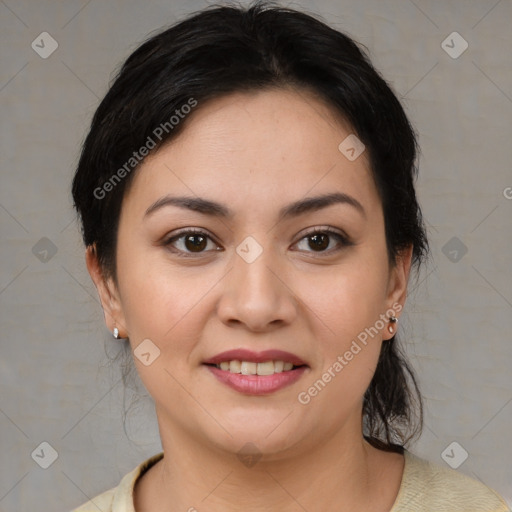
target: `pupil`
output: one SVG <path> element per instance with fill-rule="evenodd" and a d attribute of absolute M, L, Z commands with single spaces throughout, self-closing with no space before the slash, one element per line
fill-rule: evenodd
<path fill-rule="evenodd" d="M 310 239 L 314 241 L 314 247 L 313 245 L 312 247 L 310 243 L 311 248 L 323 249 L 327 248 L 329 244 L 328 239 L 328 235 L 324 234 L 315 234 L 310 237 Z M 319 244 L 316 242 L 320 242 Z"/>
<path fill-rule="evenodd" d="M 190 235 L 186 237 L 185 242 L 187 249 L 194 251 L 197 249 L 202 250 L 203 248 L 204 250 L 206 237 L 205 237 L 201 235 Z M 201 240 L 197 242 L 193 242 L 193 239 L 201 239 Z M 191 245 L 188 245 L 190 241 Z"/>

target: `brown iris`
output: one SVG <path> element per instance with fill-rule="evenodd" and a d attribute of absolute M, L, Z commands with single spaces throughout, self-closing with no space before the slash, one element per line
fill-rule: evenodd
<path fill-rule="evenodd" d="M 199 252 L 203 250 L 206 246 L 207 242 L 207 237 L 200 234 L 190 234 L 185 237 L 184 243 L 187 249 L 193 252 Z"/>
<path fill-rule="evenodd" d="M 319 234 L 309 235 L 309 241 L 310 239 L 309 246 L 313 249 L 318 249 L 322 250 L 327 248 L 329 244 L 329 235 L 322 233 Z"/>

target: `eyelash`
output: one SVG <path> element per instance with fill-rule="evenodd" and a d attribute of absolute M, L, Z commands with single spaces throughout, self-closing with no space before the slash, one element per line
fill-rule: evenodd
<path fill-rule="evenodd" d="M 163 242 L 163 245 L 167 247 L 179 257 L 190 258 L 194 258 L 199 257 L 210 251 L 204 251 L 196 253 L 186 252 L 172 247 L 173 243 L 183 238 L 187 235 L 201 235 L 216 243 L 208 233 L 199 229 L 190 228 L 177 233 Z M 316 229 L 305 234 L 302 237 L 295 245 L 305 239 L 318 234 L 326 234 L 330 237 L 337 239 L 340 245 L 336 248 L 324 251 L 318 251 L 316 257 L 320 257 L 325 254 L 330 255 L 338 252 L 344 248 L 349 246 L 354 245 L 347 236 L 340 233 L 329 228 L 316 228 Z M 317 251 L 305 251 L 314 253 Z"/>

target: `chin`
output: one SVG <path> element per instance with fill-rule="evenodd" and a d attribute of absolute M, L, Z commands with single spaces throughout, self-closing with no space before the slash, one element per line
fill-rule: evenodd
<path fill-rule="evenodd" d="M 303 422 L 299 421 L 298 415 L 294 419 L 294 414 L 284 408 L 248 411 L 247 408 L 241 408 L 222 415 L 222 425 L 229 434 L 221 429 L 213 429 L 209 427 L 206 434 L 214 445 L 221 449 L 238 455 L 247 452 L 255 451 L 259 455 L 269 455 L 283 453 L 300 443 L 301 438 L 307 437 L 307 433 L 303 431 Z"/>

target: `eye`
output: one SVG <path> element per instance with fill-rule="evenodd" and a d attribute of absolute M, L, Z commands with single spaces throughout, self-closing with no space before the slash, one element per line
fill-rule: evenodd
<path fill-rule="evenodd" d="M 208 246 L 208 242 L 212 242 L 214 246 L 214 251 L 220 250 L 219 246 L 215 244 L 209 234 L 199 229 L 187 229 L 169 238 L 162 243 L 178 256 L 187 257 L 193 257 L 194 254 L 201 254 L 205 252 L 211 252 L 205 250 Z"/>
<path fill-rule="evenodd" d="M 199 229 L 187 229 L 178 233 L 164 241 L 163 245 L 169 248 L 174 253 L 181 257 L 193 257 L 208 252 L 222 250 L 213 240 L 211 236 L 206 232 Z M 313 249 L 313 252 L 303 248 L 298 250 L 304 250 L 308 252 L 326 253 L 331 254 L 353 244 L 346 235 L 340 233 L 329 228 L 317 228 L 305 235 L 295 245 L 299 246 L 305 239 L 308 247 Z M 333 239 L 337 242 L 337 246 L 329 248 Z M 213 249 L 207 250 L 209 241 L 213 245 Z"/>
<path fill-rule="evenodd" d="M 316 228 L 315 230 L 308 233 L 295 245 L 298 245 L 306 239 L 306 246 L 313 249 L 313 251 L 309 251 L 306 249 L 301 249 L 307 252 L 334 253 L 348 246 L 353 245 L 347 236 L 331 229 L 327 228 Z M 329 248 L 333 239 L 339 243 L 333 248 Z"/>

